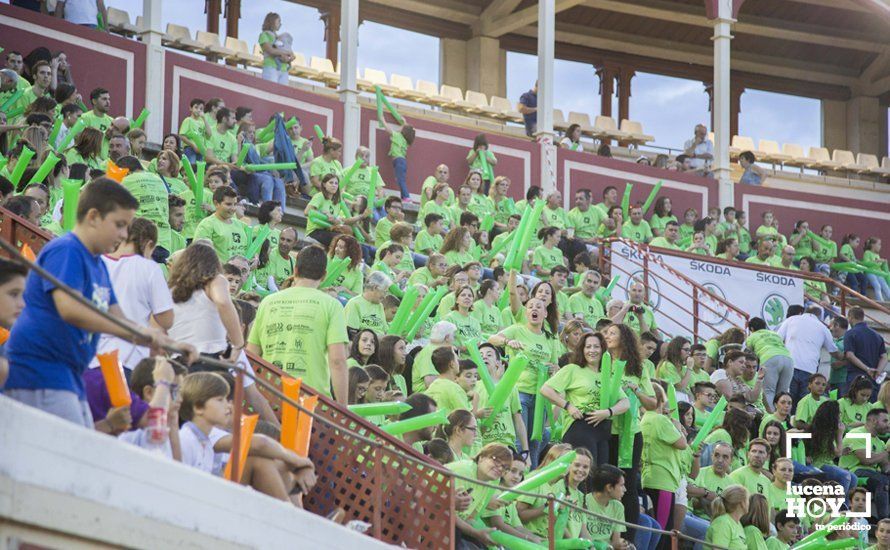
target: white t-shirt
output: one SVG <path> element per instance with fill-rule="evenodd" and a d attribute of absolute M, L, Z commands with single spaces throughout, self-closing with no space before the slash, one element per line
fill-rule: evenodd
<path fill-rule="evenodd" d="M 130 255 L 116 259 L 106 256 L 101 257 L 108 270 L 113 287 L 118 298 L 118 303 L 125 317 L 140 326 L 148 327 L 151 316 L 173 310 L 174 306 L 171 294 L 159 264 L 140 255 Z M 149 348 L 139 346 L 115 337 L 102 334 L 96 353 L 104 353 L 118 349 L 120 364 L 132 370 L 144 358 L 149 356 Z M 98 361 L 94 359 L 90 366 L 94 368 L 98 366 Z"/>
<path fill-rule="evenodd" d="M 786 319 L 778 328 L 776 332 L 782 337 L 793 360 L 795 369 L 812 374 L 817 372 L 820 362 L 821 351 L 823 348 L 830 353 L 838 351 L 830 332 L 826 325 L 815 316 L 809 313 L 804 313 Z"/>
<path fill-rule="evenodd" d="M 132 445 L 148 450 L 152 450 L 148 440 L 148 433 L 147 429 L 141 428 L 121 433 L 118 437 L 118 439 Z M 163 446 L 157 448 L 158 452 L 170 459 L 173 459 L 172 449 L 169 438 L 164 442 Z"/>
<path fill-rule="evenodd" d="M 189 421 L 180 428 L 180 441 L 182 456 L 182 463 L 184 464 L 215 475 L 221 475 L 226 459 L 226 453 L 215 453 L 214 448 L 215 444 L 230 433 L 216 427 L 212 428 L 209 436 L 204 434 L 195 424 Z"/>
<path fill-rule="evenodd" d="M 704 141 L 696 145 L 693 152 L 697 155 L 705 154 L 709 154 L 713 155 L 713 144 L 707 137 Z M 698 158 L 690 158 L 689 161 L 693 169 L 698 169 L 705 168 L 710 162 L 709 160 Z M 685 141 L 684 150 L 687 150 L 694 145 L 695 139 Z"/>
<path fill-rule="evenodd" d="M 97 4 L 97 0 L 65 0 L 64 5 L 64 19 L 70 22 L 81 25 L 97 25 L 98 8 Z"/>

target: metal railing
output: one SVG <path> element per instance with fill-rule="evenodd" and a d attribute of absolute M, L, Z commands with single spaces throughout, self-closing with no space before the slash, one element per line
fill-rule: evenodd
<path fill-rule="evenodd" d="M 554 550 L 557 507 L 566 507 L 590 517 L 670 537 L 673 550 L 677 550 L 680 539 L 720 550 L 725 549 L 685 535 L 675 530 L 667 531 L 615 520 L 586 510 L 551 494 L 544 495 L 510 489 L 459 475 L 445 468 L 346 408 L 301 383 L 300 396 L 318 396 L 319 404 L 313 412 L 281 391 L 281 380 L 288 375 L 275 366 L 258 357 L 248 354 L 253 372 L 241 365 L 225 365 L 235 371 L 232 447 L 238 450 L 241 439 L 241 418 L 247 410 L 243 394 L 244 376 L 253 379 L 280 419 L 282 404 L 286 403 L 313 419 L 309 456 L 315 466 L 318 481 L 310 493 L 304 496 L 304 507 L 325 516 L 337 508 L 344 508 L 349 519 L 359 519 L 371 525 L 371 536 L 382 541 L 414 548 L 454 549 L 456 540 L 455 482 L 459 479 L 480 487 L 543 499 L 547 502 L 549 547 Z M 27 243 L 36 254 L 53 236 L 0 206 L 0 236 L 17 249 Z M 239 452 L 232 454 L 232 472 L 239 472 Z M 0 254 L 25 262 L 22 257 L 5 250 Z M 108 315 L 96 309 L 99 315 Z"/>
<path fill-rule="evenodd" d="M 647 245 L 622 238 L 609 238 L 601 241 L 599 260 L 600 269 L 604 276 L 612 277 L 619 275 L 626 280 L 628 286 L 638 274 L 642 275 L 641 282 L 646 289 L 648 297 L 652 291 L 653 281 L 660 285 L 665 285 L 689 301 L 687 306 L 682 299 L 672 297 L 670 292 L 660 292 L 660 297 L 688 315 L 692 320 L 691 332 L 695 341 L 706 340 L 702 336 L 702 328 L 706 327 L 718 334 L 726 330 L 719 328 L 719 322 L 710 321 L 707 317 L 711 315 L 727 320 L 732 326 L 744 329 L 749 315 L 722 297 L 717 295 L 702 285 L 669 266 L 655 253 Z M 635 253 L 626 257 L 622 256 L 623 260 L 635 266 L 639 270 L 631 271 L 614 263 L 612 256 L 612 243 L 623 244 Z M 660 309 L 658 313 L 679 326 L 683 326 L 687 323 Z M 663 275 L 658 271 L 651 269 L 654 264 L 670 276 Z M 669 338 L 680 335 L 670 334 L 659 328 L 660 332 Z M 674 250 L 663 250 L 673 254 Z"/>

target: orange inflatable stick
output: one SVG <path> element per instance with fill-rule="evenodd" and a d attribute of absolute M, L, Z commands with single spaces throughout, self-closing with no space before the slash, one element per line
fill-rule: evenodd
<path fill-rule="evenodd" d="M 306 413 L 300 412 L 297 420 L 296 445 L 295 452 L 302 457 L 308 457 L 308 453 L 312 427 L 313 418 Z M 301 400 L 301 406 L 313 413 L 318 403 L 318 396 L 309 396 Z"/>
<path fill-rule="evenodd" d="M 124 373 L 118 359 L 118 349 L 111 352 L 97 355 L 101 370 L 109 396 L 112 407 L 117 408 L 131 405 L 131 397 Z"/>
<path fill-rule="evenodd" d="M 240 483 L 246 461 L 248 456 L 252 438 L 258 419 L 258 415 L 244 415 L 241 419 L 241 424 L 240 443 L 238 449 L 232 448 L 228 463 L 227 463 L 224 475 L 226 479 Z M 239 466 L 237 474 L 233 477 L 232 468 L 234 453 L 239 452 Z"/>
<path fill-rule="evenodd" d="M 296 450 L 297 433 L 299 410 L 294 406 L 282 401 L 280 444 L 290 450 Z M 282 390 L 285 396 L 298 403 L 299 399 L 301 383 L 301 379 L 285 376 L 281 378 L 282 386 Z"/>

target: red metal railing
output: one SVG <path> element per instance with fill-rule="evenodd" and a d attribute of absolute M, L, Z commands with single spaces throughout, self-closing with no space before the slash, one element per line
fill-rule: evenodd
<path fill-rule="evenodd" d="M 350 519 L 357 519 L 371 524 L 370 535 L 379 540 L 412 548 L 454 549 L 455 545 L 455 481 L 460 478 L 482 487 L 505 489 L 457 475 L 324 396 L 319 395 L 319 402 L 314 412 L 309 412 L 281 392 L 281 379 L 285 375 L 278 367 L 250 354 L 251 363 L 257 385 L 279 416 L 283 400 L 314 419 L 308 456 L 316 467 L 317 482 L 310 494 L 304 496 L 304 507 L 323 516 L 341 507 Z M 36 255 L 52 235 L 0 207 L 0 236 L 18 247 L 27 243 Z M 614 520 L 585 510 L 554 496 L 513 491 L 521 494 L 545 499 L 548 512 L 549 549 L 555 549 L 554 529 L 558 505 L 608 522 Z M 242 383 L 245 372 L 237 369 L 233 430 L 233 448 L 239 448 L 241 416 L 249 410 L 243 400 Z M 670 537 L 672 550 L 677 550 L 680 539 L 722 550 L 726 550 L 673 531 L 667 531 L 615 521 L 633 529 L 649 531 Z M 303 383 L 300 396 L 318 395 L 316 391 Z M 238 470 L 238 453 L 234 453 L 233 472 Z"/>
<path fill-rule="evenodd" d="M 712 333 L 721 333 L 726 328 L 718 328 L 719 323 L 712 322 L 706 318 L 709 314 L 725 319 L 730 325 L 743 329 L 749 315 L 722 297 L 715 294 L 700 284 L 667 265 L 655 254 L 650 251 L 648 246 L 621 238 L 611 238 L 602 241 L 600 249 L 599 262 L 601 272 L 610 277 L 621 275 L 629 285 L 631 277 L 641 273 L 643 284 L 649 296 L 653 281 L 666 286 L 676 292 L 676 299 L 668 292 L 659 292 L 661 298 L 690 316 L 692 320 L 692 336 L 697 341 L 702 340 L 702 327 L 709 327 Z M 622 257 L 626 261 L 637 267 L 640 271 L 631 271 L 614 263 L 612 257 L 612 245 L 615 241 L 632 249 L 636 256 Z M 658 313 L 680 327 L 689 324 L 680 320 L 661 308 Z M 666 276 L 650 268 L 653 264 L 671 276 Z M 669 338 L 678 335 L 670 334 L 659 328 L 659 331 Z"/>

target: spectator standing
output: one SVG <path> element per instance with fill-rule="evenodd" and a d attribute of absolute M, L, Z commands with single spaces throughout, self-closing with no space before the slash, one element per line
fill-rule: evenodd
<path fill-rule="evenodd" d="M 768 404 L 772 404 L 776 393 L 788 392 L 793 380 L 800 385 L 807 382 L 800 382 L 797 374 L 794 369 L 794 363 L 791 355 L 785 345 L 781 336 L 770 330 L 764 320 L 754 316 L 748 323 L 749 335 L 745 343 L 746 348 L 756 354 L 761 367 L 766 373 L 764 377 L 764 401 Z M 792 393 L 792 397 L 797 401 L 806 392 Z"/>
<path fill-rule="evenodd" d="M 686 141 L 684 145 L 684 153 L 687 157 L 686 164 L 692 171 L 708 172 L 710 164 L 714 157 L 713 144 L 707 136 L 707 128 L 702 124 L 697 124 L 694 130 L 694 138 Z"/>
<path fill-rule="evenodd" d="M 794 372 L 789 391 L 795 404 L 807 393 L 807 385 L 810 376 L 818 371 L 820 360 L 821 350 L 824 349 L 838 360 L 842 357 L 827 326 L 811 313 L 805 312 L 803 306 L 793 305 L 788 308 L 786 320 L 777 328 L 777 333 L 783 340 L 793 362 Z M 773 403 L 771 399 L 766 404 Z"/>
<path fill-rule="evenodd" d="M 756 156 L 750 151 L 745 151 L 739 154 L 738 162 L 744 172 L 740 178 L 738 183 L 753 185 L 762 185 L 766 178 L 766 173 L 764 169 L 756 165 Z"/>
<path fill-rule="evenodd" d="M 882 337 L 875 331 L 868 326 L 865 320 L 864 311 L 861 307 L 855 306 L 848 310 L 848 319 L 851 326 L 850 330 L 845 333 L 843 343 L 844 354 L 847 360 L 847 375 L 846 384 L 840 390 L 841 394 L 846 393 L 846 389 L 854 378 L 864 373 L 873 381 L 884 371 L 887 365 L 887 356 L 886 347 Z"/>
<path fill-rule="evenodd" d="M 524 122 L 527 136 L 533 137 L 537 130 L 537 102 L 538 82 L 536 81 L 532 89 L 522 94 L 519 101 L 518 108 L 519 112 L 523 115 Z"/>
<path fill-rule="evenodd" d="M 258 43 L 263 51 L 263 79 L 287 85 L 289 80 L 288 72 L 290 63 L 294 59 L 294 55 L 289 46 L 292 41 L 291 35 L 287 32 L 279 36 L 278 32 L 281 27 L 281 19 L 278 13 L 270 12 L 265 16 L 262 26 L 262 31 L 258 39 Z"/>
<path fill-rule="evenodd" d="M 248 350 L 279 366 L 292 376 L 301 377 L 306 384 L 327 396 L 333 395 L 342 404 L 346 404 L 348 390 L 346 361 L 348 340 L 343 309 L 339 302 L 318 288 L 326 273 L 327 259 L 324 249 L 310 245 L 299 252 L 291 287 L 266 297 L 261 303 L 248 340 Z"/>
<path fill-rule="evenodd" d="M 99 15 L 101 15 L 104 26 L 101 30 L 108 32 L 108 17 L 105 5 L 104 0 L 57 0 L 56 5 L 55 16 L 76 24 L 94 29 L 98 28 Z"/>

